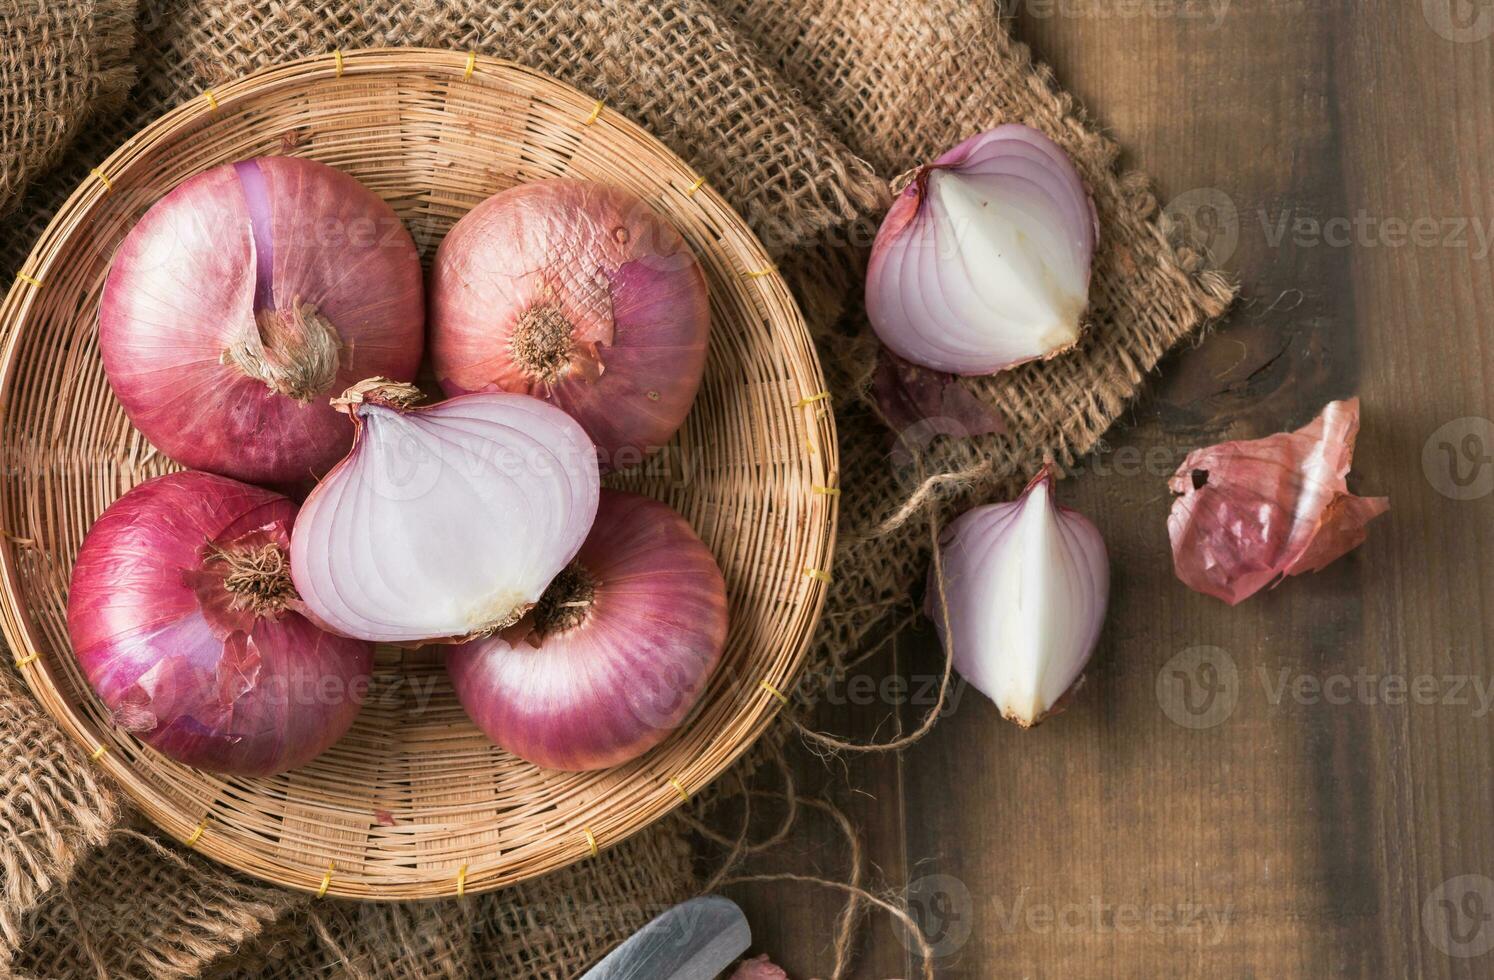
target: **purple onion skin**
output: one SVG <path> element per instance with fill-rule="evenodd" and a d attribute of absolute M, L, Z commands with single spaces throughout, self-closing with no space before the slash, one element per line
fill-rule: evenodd
<path fill-rule="evenodd" d="M 603 471 L 627 469 L 666 444 L 683 423 L 700 386 L 706 359 L 710 312 L 705 276 L 681 235 L 634 194 L 605 184 L 563 178 L 523 184 L 488 198 L 461 219 L 443 241 L 432 268 L 430 291 L 431 353 L 438 380 L 447 395 L 487 390 L 520 392 L 548 400 L 575 417 L 596 444 Z M 553 308 L 569 323 L 572 347 L 558 381 L 536 375 L 514 351 L 526 315 Z"/>
<path fill-rule="evenodd" d="M 541 638 L 537 649 L 526 640 L 495 636 L 452 647 L 445 662 L 459 700 L 473 721 L 498 745 L 540 767 L 573 771 L 602 769 L 630 761 L 660 743 L 687 718 L 723 655 L 728 623 L 725 581 L 712 555 L 681 516 L 664 504 L 639 495 L 604 489 L 596 524 L 576 560 L 596 582 L 594 603 L 579 626 Z"/>
<path fill-rule="evenodd" d="M 162 452 L 185 466 L 262 484 L 291 485 L 320 475 L 348 452 L 352 429 L 327 401 L 366 376 L 411 380 L 419 368 L 424 342 L 424 293 L 420 260 L 412 238 L 390 206 L 351 176 L 310 160 L 269 156 L 219 167 L 188 179 L 151 207 L 124 239 L 113 258 L 100 305 L 100 350 L 111 386 L 135 426 Z M 339 334 L 341 348 L 331 371 L 314 372 L 319 380 L 292 396 L 247 373 L 224 352 L 244 345 L 262 312 L 289 310 L 297 301 L 315 308 Z M 307 362 L 301 341 L 267 339 L 279 364 Z"/>
<path fill-rule="evenodd" d="M 163 754 L 192 767 L 232 775 L 265 776 L 302 766 L 329 747 L 349 729 L 360 708 L 372 667 L 372 646 L 323 632 L 291 609 L 260 615 L 230 608 L 221 563 L 208 560 L 208 547 L 285 547 L 296 510 L 294 503 L 272 492 L 213 475 L 188 471 L 159 477 L 137 486 L 111 505 L 90 530 L 73 571 L 69 593 L 68 626 L 76 656 L 89 683 L 120 725 Z"/>

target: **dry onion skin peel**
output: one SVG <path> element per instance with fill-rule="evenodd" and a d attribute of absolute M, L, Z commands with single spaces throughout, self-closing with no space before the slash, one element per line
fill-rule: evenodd
<path fill-rule="evenodd" d="M 597 514 L 599 477 L 595 448 L 577 423 L 562 410 L 524 394 L 476 393 L 417 408 L 420 393 L 413 386 L 372 378 L 353 387 L 334 403 L 352 418 L 357 431 L 351 451 L 312 491 L 302 508 L 291 542 L 292 577 L 308 613 L 328 628 L 348 636 L 379 642 L 455 641 L 492 633 L 516 622 L 578 552 Z"/>
<path fill-rule="evenodd" d="M 366 692 L 372 663 L 370 644 L 325 633 L 300 614 L 288 572 L 288 540 L 297 507 L 283 496 L 219 476 L 191 471 L 160 476 L 134 488 L 110 506 L 89 531 L 71 576 L 67 625 L 81 670 L 117 724 L 164 754 L 190 766 L 226 774 L 263 776 L 302 766 L 338 740 L 353 723 Z"/>
<path fill-rule="evenodd" d="M 690 714 L 722 656 L 728 627 L 726 584 L 713 556 L 681 516 L 664 504 L 630 493 L 603 489 L 596 524 L 581 551 L 516 629 L 450 649 L 446 665 L 460 702 L 478 726 L 498 745 L 540 767 L 577 771 L 609 767 L 631 760 L 664 740 Z"/>
<path fill-rule="evenodd" d="M 1045 468 L 1015 501 L 977 507 L 952 522 L 941 535 L 943 582 L 936 568 L 931 570 L 925 612 L 935 623 L 960 675 L 995 703 L 1004 717 L 1026 728 L 1034 725 L 1062 706 L 1065 697 L 1077 684 L 1098 640 L 1108 601 L 1109 570 L 1106 546 L 1098 530 L 1085 516 L 1054 502 L 1052 474 Z"/>
<path fill-rule="evenodd" d="M 423 274 L 412 238 L 390 207 L 350 175 L 308 160 L 268 156 L 220 167 L 188 179 L 156 203 L 132 229 L 115 254 L 102 296 L 99 345 L 110 384 L 135 426 L 162 452 L 187 466 L 258 483 L 291 484 L 322 473 L 346 453 L 352 433 L 327 400 L 360 379 L 376 375 L 413 379 L 422 355 L 424 324 Z"/>
<path fill-rule="evenodd" d="M 911 440 L 914 445 L 938 435 L 962 438 L 1006 432 L 1006 425 L 1000 413 L 964 386 L 956 376 L 915 365 L 884 349 L 880 351 L 869 389 L 884 422 L 898 437 Z"/>
<path fill-rule="evenodd" d="M 604 470 L 627 469 L 666 443 L 682 425 L 700 385 L 705 363 L 710 316 L 706 284 L 701 269 L 680 234 L 632 193 L 601 183 L 554 178 L 518 186 L 489 198 L 462 218 L 442 242 L 432 269 L 430 300 L 432 357 L 439 383 L 448 395 L 483 390 L 516 391 L 545 399 L 575 417 L 597 445 Z"/>
<path fill-rule="evenodd" d="M 969 138 L 931 163 L 915 170 L 883 221 L 873 245 L 866 282 L 866 311 L 882 343 L 902 358 L 931 369 L 962 375 L 988 375 L 1024 362 L 1050 357 L 1071 348 L 1079 339 L 1088 302 L 1091 267 L 1098 236 L 1097 214 L 1075 167 L 1065 152 L 1044 134 L 1023 125 L 1009 124 Z"/>
<path fill-rule="evenodd" d="M 1176 496 L 1168 521 L 1176 575 L 1189 587 L 1234 605 L 1289 576 L 1319 570 L 1355 548 L 1366 539 L 1368 522 L 1389 510 L 1389 498 L 1367 498 L 1348 493 L 1346 481 L 1359 425 L 1358 398 L 1329 403 L 1311 423 L 1296 431 L 1249 441 L 1233 441 L 1193 451 L 1168 482 Z"/>

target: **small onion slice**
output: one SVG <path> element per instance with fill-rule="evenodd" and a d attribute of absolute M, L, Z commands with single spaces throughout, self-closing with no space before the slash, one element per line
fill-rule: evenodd
<path fill-rule="evenodd" d="M 451 649 L 446 666 L 461 703 L 480 728 L 497 744 L 538 766 L 573 771 L 610 767 L 634 758 L 665 739 L 689 715 L 721 657 L 727 633 L 727 602 L 724 579 L 710 552 L 680 515 L 662 503 L 631 493 L 603 489 L 595 527 L 576 558 L 525 619 L 513 629 Z"/>
<path fill-rule="evenodd" d="M 578 424 L 565 413 L 526 394 L 474 393 L 424 407 L 412 407 L 420 395 L 413 387 L 374 378 L 353 387 L 335 403 L 352 417 L 358 430 L 351 453 L 315 488 L 303 507 L 291 541 L 292 572 L 307 611 L 328 628 L 345 635 L 381 642 L 457 641 L 508 627 L 521 617 L 578 551 L 597 513 L 599 478 L 595 449 Z"/>
<path fill-rule="evenodd" d="M 1015 501 L 974 508 L 950 524 L 941 537 L 943 588 L 935 569 L 930 572 L 926 613 L 935 623 L 962 677 L 994 702 L 1005 717 L 1026 728 L 1036 724 L 1057 709 L 1080 678 L 1098 640 L 1108 601 L 1109 575 L 1107 551 L 1098 529 L 1084 516 L 1053 501 L 1053 477 L 1046 467 Z M 947 607 L 947 621 L 940 601 L 941 591 Z"/>
<path fill-rule="evenodd" d="M 1097 215 L 1077 170 L 1061 148 L 1040 131 L 1010 123 L 967 139 L 928 165 L 918 168 L 887 214 L 874 242 L 867 273 L 866 306 L 871 324 L 883 343 L 905 360 L 936 370 L 963 375 L 988 375 L 1024 362 L 1052 356 L 1073 346 L 1079 338 L 1087 305 L 1092 262 L 1098 238 Z"/>

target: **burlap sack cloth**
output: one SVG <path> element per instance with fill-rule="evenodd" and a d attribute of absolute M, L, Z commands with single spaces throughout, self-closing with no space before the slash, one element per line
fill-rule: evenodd
<path fill-rule="evenodd" d="M 0 211 L 80 130 L 57 168 L 34 185 L 10 221 L 0 266 L 8 281 L 62 196 L 131 131 L 206 87 L 278 60 L 333 50 L 402 43 L 468 49 L 529 63 L 599 97 L 641 122 L 690 162 L 747 217 L 787 273 L 822 344 L 843 444 L 841 549 L 824 621 L 792 711 L 742 765 L 746 770 L 779 749 L 829 677 L 877 629 L 910 613 L 926 567 L 930 521 L 973 500 L 988 499 L 1049 455 L 1062 465 L 1091 449 L 1165 350 L 1224 309 L 1233 293 L 1226 282 L 1168 241 L 1144 178 L 1115 172 L 1116 149 L 1095 133 L 985 4 L 940 0 L 912 5 L 890 0 L 582 0 L 574 3 L 508 0 L 142 0 L 132 29 L 119 1 L 0 0 Z M 319 902 L 255 883 L 152 836 L 47 719 L 12 675 L 0 672 L 0 972 L 33 977 L 238 976 L 571 977 L 654 914 L 702 887 L 687 837 L 696 817 L 729 800 L 729 776 L 690 813 L 665 821 L 590 861 L 523 886 L 461 901 L 400 905 Z M 1047 131 L 1073 155 L 1095 199 L 1104 232 L 1093 292 L 1092 326 L 1080 351 L 970 385 L 1007 418 L 1008 434 L 977 439 L 907 439 L 899 456 L 864 393 L 874 351 L 859 323 L 859 271 L 892 177 L 968 135 L 1002 121 L 1023 121 Z M 131 46 L 139 80 L 120 109 L 101 113 L 129 75 L 118 54 Z"/>

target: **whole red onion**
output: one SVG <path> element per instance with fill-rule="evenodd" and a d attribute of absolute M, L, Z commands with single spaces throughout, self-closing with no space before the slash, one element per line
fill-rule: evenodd
<path fill-rule="evenodd" d="M 110 384 L 135 426 L 163 452 L 184 465 L 259 483 L 291 483 L 319 474 L 345 454 L 352 440 L 350 428 L 328 405 L 327 397 L 370 375 L 412 379 L 422 354 L 424 313 L 420 262 L 411 236 L 387 204 L 351 176 L 312 161 L 270 156 L 219 167 L 185 181 L 152 207 L 127 236 L 114 257 L 100 306 L 100 347 Z"/>
<path fill-rule="evenodd" d="M 335 742 L 352 725 L 367 687 L 372 661 L 371 645 L 322 632 L 294 610 L 298 603 L 289 576 L 288 542 L 296 506 L 280 495 L 218 476 L 188 471 L 159 477 L 137 486 L 111 505 L 90 530 L 72 573 L 67 621 L 75 653 L 88 681 L 120 725 L 168 756 L 201 769 L 241 775 L 266 775 L 302 766 Z"/>
<path fill-rule="evenodd" d="M 520 185 L 489 198 L 466 215 L 450 232 L 438 251 L 431 279 L 431 347 L 439 383 L 449 395 L 487 389 L 520 392 L 545 398 L 574 416 L 598 447 L 604 469 L 627 469 L 661 446 L 679 429 L 694 400 L 704 369 L 710 308 L 703 273 L 680 234 L 633 194 L 601 183 L 556 179 Z"/>
<path fill-rule="evenodd" d="M 572 564 L 553 583 L 531 613 L 512 630 L 452 648 L 445 662 L 461 704 L 481 729 L 500 746 L 539 766 L 573 771 L 605 768 L 630 760 L 663 741 L 689 714 L 721 657 L 728 629 L 725 581 L 710 552 L 680 515 L 660 502 L 634 494 L 604 489 L 594 528 Z"/>

